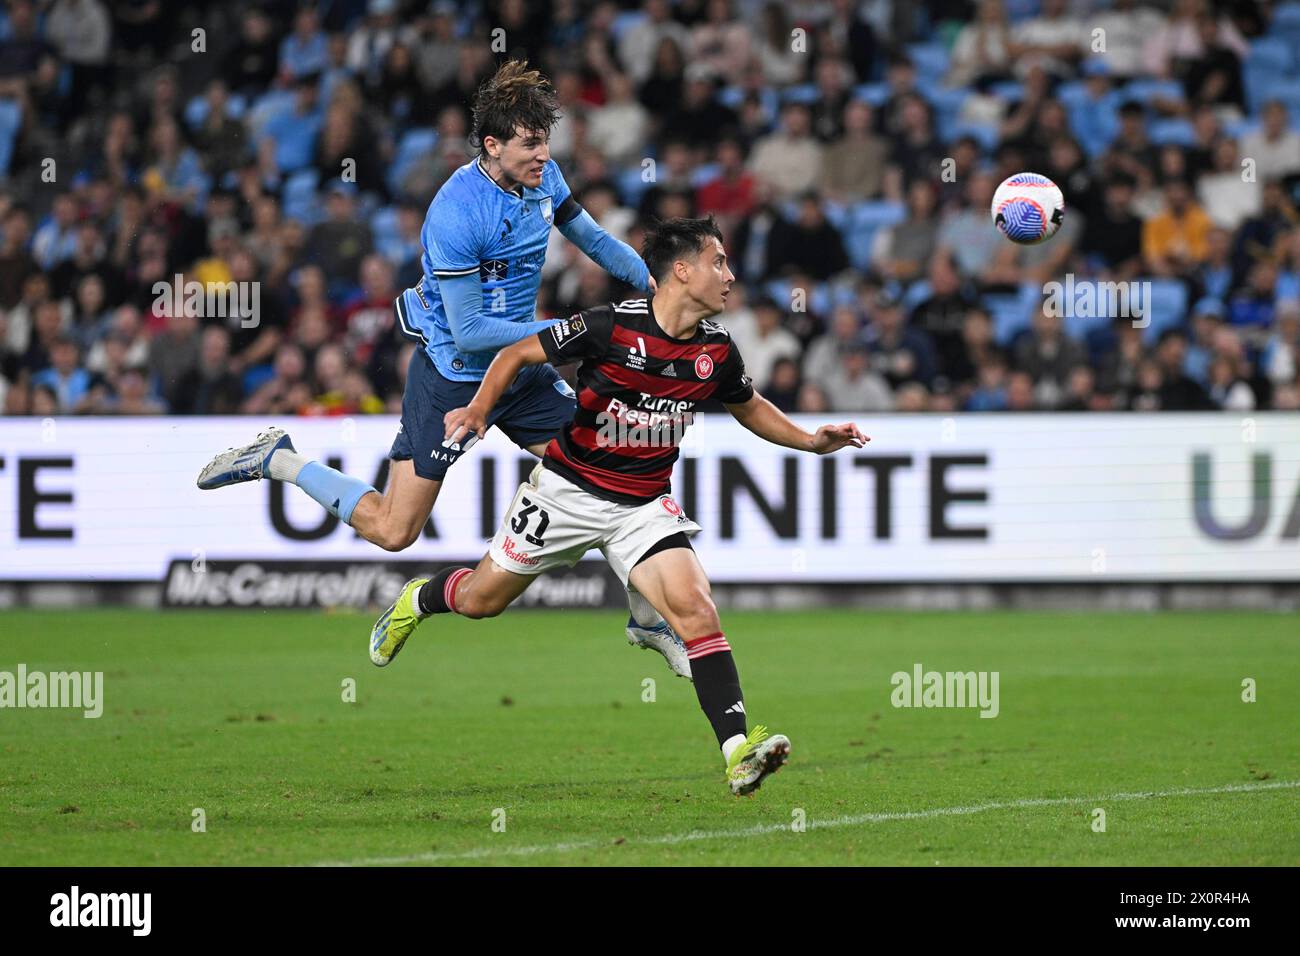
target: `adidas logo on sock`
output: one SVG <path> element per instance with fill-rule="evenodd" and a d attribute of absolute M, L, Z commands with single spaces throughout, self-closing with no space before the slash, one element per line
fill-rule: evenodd
<path fill-rule="evenodd" d="M 730 714 L 735 713 L 743 715 L 745 714 L 745 709 L 742 701 L 738 701 L 734 704 L 725 710 L 723 714 Z"/>

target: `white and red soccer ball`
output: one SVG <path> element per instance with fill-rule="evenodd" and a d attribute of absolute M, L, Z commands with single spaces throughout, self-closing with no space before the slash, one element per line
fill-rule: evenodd
<path fill-rule="evenodd" d="M 995 226 L 1007 238 L 1019 244 L 1034 245 L 1050 239 L 1058 230 L 1063 221 L 1065 205 L 1062 191 L 1052 180 L 1039 174 L 1024 172 L 1009 177 L 999 185 L 993 196 L 991 211 Z"/>

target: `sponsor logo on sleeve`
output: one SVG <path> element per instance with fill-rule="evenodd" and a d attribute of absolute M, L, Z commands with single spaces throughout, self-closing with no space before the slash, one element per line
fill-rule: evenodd
<path fill-rule="evenodd" d="M 587 326 L 580 312 L 552 326 L 551 331 L 557 348 L 563 349 L 567 344 L 583 334 L 587 331 Z"/>

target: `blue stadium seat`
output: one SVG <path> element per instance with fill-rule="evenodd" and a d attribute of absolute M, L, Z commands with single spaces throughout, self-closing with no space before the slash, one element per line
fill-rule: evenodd
<path fill-rule="evenodd" d="M 644 11 L 637 10 L 622 12 L 616 15 L 612 21 L 610 27 L 612 37 L 616 42 L 620 41 L 623 35 L 630 29 L 649 18 Z"/>
<path fill-rule="evenodd" d="M 908 55 L 915 66 L 918 77 L 924 77 L 935 80 L 942 79 L 949 71 L 949 53 L 944 43 L 921 43 L 909 45 L 907 49 Z"/>
<path fill-rule="evenodd" d="M 642 179 L 642 167 L 638 166 L 618 173 L 615 177 L 615 182 L 622 205 L 634 209 L 639 205 L 642 197 L 652 184 Z"/>
<path fill-rule="evenodd" d="M 962 108 L 970 95 L 970 90 L 966 88 L 943 88 L 934 90 L 929 98 L 930 103 L 935 112 L 936 130 L 953 127 L 958 123 Z"/>
<path fill-rule="evenodd" d="M 826 199 L 822 204 L 823 211 L 829 223 L 842 234 L 850 227 L 851 213 L 851 206 Z"/>
<path fill-rule="evenodd" d="M 1018 335 L 1029 328 L 1033 317 L 1042 299 L 1042 289 L 1035 283 L 1024 283 L 1016 293 L 988 295 L 982 296 L 982 302 L 992 316 L 995 340 L 1004 347 L 1010 346 Z"/>
<path fill-rule="evenodd" d="M 890 94 L 890 89 L 888 83 L 881 82 L 877 83 L 865 83 L 854 87 L 854 94 L 856 98 L 863 100 L 876 107 L 886 102 Z"/>
<path fill-rule="evenodd" d="M 1024 85 L 1019 81 L 1001 81 L 990 85 L 988 91 L 992 96 L 1010 103 L 1019 103 L 1024 97 Z"/>
<path fill-rule="evenodd" d="M 901 297 L 902 305 L 909 315 L 920 304 L 930 297 L 932 289 L 930 282 L 924 279 L 914 280 Z"/>
<path fill-rule="evenodd" d="M 1015 23 L 1037 16 L 1041 10 L 1041 0 L 1007 0 L 1004 5 L 1009 21 Z"/>
<path fill-rule="evenodd" d="M 1149 344 L 1155 341 L 1164 329 L 1178 327 L 1185 323 L 1188 306 L 1188 294 L 1186 285 L 1178 280 L 1164 279 L 1150 280 L 1150 297 L 1147 314 L 1150 322 L 1144 331 L 1144 341 Z"/>
<path fill-rule="evenodd" d="M 16 100 L 4 99 L 0 101 L 0 178 L 7 176 L 12 159 L 16 139 L 22 123 L 22 111 L 20 103 Z"/>
<path fill-rule="evenodd" d="M 1190 121 L 1180 118 L 1151 120 L 1148 126 L 1148 135 L 1151 142 L 1154 146 L 1175 145 L 1185 147 L 1191 147 L 1195 142 L 1195 131 Z"/>
<path fill-rule="evenodd" d="M 282 192 L 282 203 L 285 217 L 298 221 L 308 226 L 313 225 L 318 221 L 320 214 L 320 205 L 318 201 L 317 190 L 319 173 L 313 168 L 305 168 L 289 176 L 285 182 Z"/>
<path fill-rule="evenodd" d="M 719 163 L 707 163 L 694 168 L 689 175 L 691 186 L 697 189 L 704 185 L 721 174 L 722 168 Z"/>
<path fill-rule="evenodd" d="M 1112 322 L 1112 316 L 1118 313 L 1118 306 L 1109 293 L 1107 286 L 1094 280 L 1076 280 L 1073 285 L 1074 297 L 1073 302 L 1063 303 L 1065 314 L 1062 319 L 1062 328 L 1067 336 L 1082 341 L 1088 340 L 1095 330 L 1104 328 Z M 1093 307 L 1089 309 L 1081 308 L 1083 298 L 1089 295 L 1090 286 Z M 1094 315 L 1081 315 L 1085 311 L 1092 311 Z"/>
<path fill-rule="evenodd" d="M 259 138 L 266 124 L 291 112 L 295 103 L 295 94 L 291 91 L 273 91 L 265 94 L 257 99 L 248 111 L 247 125 L 254 139 Z"/>
<path fill-rule="evenodd" d="M 1289 2 L 1278 5 L 1274 9 L 1269 33 L 1291 30 L 1300 33 L 1300 3 L 1294 2 Z"/>
<path fill-rule="evenodd" d="M 1056 88 L 1055 96 L 1068 110 L 1074 106 L 1089 99 L 1089 91 L 1084 81 L 1070 81 L 1061 84 Z"/>
<path fill-rule="evenodd" d="M 820 94 L 816 85 L 811 83 L 785 88 L 780 95 L 783 103 L 793 102 L 808 105 L 816 103 L 820 98 Z"/>
<path fill-rule="evenodd" d="M 999 142 L 999 129 L 997 125 L 993 124 L 962 122 L 956 122 L 949 127 L 945 136 L 940 129 L 940 140 L 946 144 L 951 143 L 964 136 L 970 135 L 979 142 L 981 150 L 989 154 L 995 150 Z"/>
<path fill-rule="evenodd" d="M 392 192 L 399 192 L 401 184 L 413 164 L 436 147 L 439 137 L 437 131 L 430 127 L 415 127 L 408 130 L 401 136 L 387 174 L 387 185 Z"/>
<path fill-rule="evenodd" d="M 1285 38 L 1265 36 L 1253 41 L 1250 45 L 1249 54 L 1245 62 L 1251 66 L 1269 70 L 1276 74 L 1285 74 L 1291 72 L 1294 62 L 1293 52 L 1289 43 Z"/>
<path fill-rule="evenodd" d="M 1123 89 L 1124 98 L 1136 100 L 1147 106 L 1156 98 L 1178 101 L 1184 100 L 1185 96 L 1183 88 L 1180 83 L 1170 80 L 1138 79 L 1129 82 Z"/>
<path fill-rule="evenodd" d="M 901 203 L 885 201 L 868 201 L 854 204 L 848 218 L 848 227 L 844 232 L 845 247 L 853 266 L 864 270 L 869 268 L 871 248 L 876 232 L 880 229 L 898 224 L 906 218 L 906 207 Z"/>
<path fill-rule="evenodd" d="M 1258 88 L 1259 100 L 1251 103 L 1252 114 L 1256 113 L 1262 104 L 1270 100 L 1279 100 L 1284 104 L 1293 116 L 1300 108 L 1300 80 L 1284 77 L 1275 77 Z M 1250 93 L 1248 88 L 1248 98 Z"/>
<path fill-rule="evenodd" d="M 388 206 L 377 209 L 370 218 L 370 227 L 376 242 L 398 236 L 398 211 L 396 207 Z"/>

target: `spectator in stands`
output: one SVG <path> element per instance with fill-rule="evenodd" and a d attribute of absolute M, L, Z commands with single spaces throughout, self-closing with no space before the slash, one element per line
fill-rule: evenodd
<path fill-rule="evenodd" d="M 29 250 L 32 234 L 32 220 L 30 212 L 22 206 L 14 205 L 3 216 L 3 228 L 0 232 L 0 310 L 12 309 L 21 298 L 24 285 L 29 277 L 37 273 L 39 268 Z"/>
<path fill-rule="evenodd" d="M 635 165 L 645 154 L 645 142 L 649 124 L 649 114 L 635 98 L 632 82 L 626 73 L 612 70 L 606 77 L 607 98 L 604 104 L 592 110 L 589 117 L 588 142 L 616 166 Z M 682 131 L 674 124 L 670 127 L 684 134 L 689 140 L 694 131 Z M 696 105 L 702 105 L 697 93 Z"/>
<path fill-rule="evenodd" d="M 1281 101 L 1274 99 L 1265 103 L 1261 111 L 1261 126 L 1243 137 L 1241 147 L 1242 155 L 1254 161 L 1256 176 L 1261 182 L 1300 174 L 1300 132 L 1288 128 L 1288 114 L 1285 106 Z"/>
<path fill-rule="evenodd" d="M 929 295 L 916 306 L 910 317 L 910 325 L 927 335 L 934 346 L 938 373 L 950 378 L 951 371 L 959 362 L 966 347 L 963 338 L 963 328 L 967 315 L 976 303 L 971 290 L 964 285 L 960 276 L 946 256 L 931 255 L 928 259 Z"/>
<path fill-rule="evenodd" d="M 1183 84 L 1186 97 L 1190 103 L 1229 104 L 1244 109 L 1244 90 L 1241 65 L 1241 57 L 1230 42 L 1225 42 L 1215 15 L 1207 11 L 1203 11 L 1196 16 L 1196 25 L 1202 50 L 1184 67 Z"/>
<path fill-rule="evenodd" d="M 1225 136 L 1215 144 L 1213 169 L 1197 181 L 1197 192 L 1200 205 L 1215 224 L 1234 231 L 1244 220 L 1258 214 L 1262 206 L 1261 184 L 1256 178 L 1243 175 L 1243 168 L 1239 160 L 1235 142 Z"/>
<path fill-rule="evenodd" d="M 791 221 L 781 217 L 774 223 L 768 241 L 766 274 L 774 276 L 803 272 L 822 282 L 848 267 L 848 260 L 840 234 L 827 220 L 818 195 L 814 192 L 808 192 L 799 199 L 797 219 Z"/>
<path fill-rule="evenodd" d="M 685 50 L 690 42 L 690 35 L 686 27 L 672 19 L 672 7 L 669 0 L 644 0 L 642 7 L 645 17 L 626 30 L 619 41 L 619 56 L 635 83 L 644 84 L 650 77 L 663 53 L 663 41 L 670 40 L 679 52 Z"/>
<path fill-rule="evenodd" d="M 901 201 L 906 194 L 909 184 L 918 178 L 932 182 L 938 180 L 941 173 L 941 163 L 947 152 L 938 141 L 933 122 L 933 112 L 925 99 L 917 93 L 901 97 L 898 108 L 898 132 L 891 142 L 891 151 L 885 183 L 885 190 L 889 198 Z"/>
<path fill-rule="evenodd" d="M 759 21 L 755 26 L 752 47 L 755 59 L 759 63 L 765 83 L 777 86 L 785 86 L 797 84 L 805 78 L 808 58 L 805 52 L 795 49 L 793 29 L 783 4 L 778 2 L 768 2 L 763 6 Z"/>
<path fill-rule="evenodd" d="M 829 330 L 813 340 L 803 356 L 803 377 L 806 381 L 821 382 L 828 381 L 842 363 L 843 356 L 850 348 L 864 344 L 866 340 L 863 335 L 863 323 L 856 308 L 851 305 L 840 305 L 833 310 Z"/>
<path fill-rule="evenodd" d="M 871 357 L 866 344 L 852 343 L 842 354 L 840 363 L 823 387 L 831 410 L 856 412 L 887 411 L 893 407 L 893 397 L 888 385 L 880 374 L 873 370 Z"/>
<path fill-rule="evenodd" d="M 350 285 L 355 285 L 362 260 L 372 251 L 373 245 L 371 233 L 368 225 L 358 220 L 355 214 L 355 197 L 357 189 L 354 183 L 337 180 L 328 185 L 327 219 L 311 229 L 306 252 L 308 261 L 319 265 L 326 274 Z"/>
<path fill-rule="evenodd" d="M 1164 212 L 1144 222 L 1142 244 L 1144 261 L 1149 270 L 1159 276 L 1172 277 L 1190 274 L 1207 256 L 1207 235 L 1213 224 L 1204 210 L 1193 201 L 1190 184 L 1184 179 L 1172 179 L 1164 185 L 1166 208 Z"/>
<path fill-rule="evenodd" d="M 1272 331 L 1261 352 L 1260 366 L 1265 376 L 1276 386 L 1284 386 L 1297 381 L 1297 371 L 1300 367 L 1300 299 L 1278 300 L 1275 312 L 1275 321 Z"/>
<path fill-rule="evenodd" d="M 1070 370 L 1078 365 L 1087 363 L 1087 355 L 1081 343 L 1064 332 L 1061 317 L 1045 304 L 1036 313 L 1029 331 L 1015 342 L 1013 366 L 1016 370 L 1026 372 L 1032 378 L 1036 405 L 1043 408 L 1053 408 L 1063 399 L 1065 386 Z"/>
<path fill-rule="evenodd" d="M 1068 14 L 1066 0 L 1043 0 L 1041 14 L 1021 22 L 1013 31 L 1010 52 L 1014 69 L 1022 78 L 1033 66 L 1039 66 L 1056 78 L 1065 77 L 1082 55 L 1085 38 L 1091 38 L 1078 19 Z"/>
<path fill-rule="evenodd" d="M 65 335 L 59 335 L 49 346 L 50 365 L 34 374 L 31 380 L 34 387 L 44 386 L 52 390 L 56 396 L 58 412 L 62 414 L 76 414 L 85 411 L 83 403 L 88 395 L 91 383 L 91 374 L 80 365 L 80 351 L 74 339 Z"/>
<path fill-rule="evenodd" d="M 796 409 L 801 383 L 797 359 L 788 357 L 780 357 L 773 365 L 767 386 L 762 395 L 784 412 L 792 412 Z"/>
<path fill-rule="evenodd" d="M 755 146 L 750 159 L 750 170 L 779 198 L 787 198 L 814 188 L 820 180 L 825 148 L 811 136 L 810 115 L 807 107 L 797 103 L 788 103 L 782 108 L 780 130 L 760 140 Z"/>
<path fill-rule="evenodd" d="M 976 86 L 984 90 L 992 83 L 1009 79 L 1011 67 L 1011 29 L 1002 0 L 982 0 L 978 4 L 976 20 L 963 26 L 953 43 L 948 84 L 953 87 Z"/>
<path fill-rule="evenodd" d="M 929 387 L 935 375 L 936 363 L 933 344 L 926 333 L 917 328 L 907 325 L 900 301 L 887 294 L 881 294 L 877 298 L 863 336 L 870 352 L 872 369 L 886 380 L 891 389 L 896 390 L 905 383 L 915 382 Z"/>
<path fill-rule="evenodd" d="M 1300 215 L 1280 182 L 1276 180 L 1264 183 L 1257 213 L 1241 224 L 1236 234 L 1236 244 L 1233 256 L 1233 267 L 1239 274 L 1245 272 L 1254 264 L 1262 261 L 1277 262 L 1281 257 L 1281 248 L 1286 237 L 1300 225 Z"/>
<path fill-rule="evenodd" d="M 913 180 L 907 190 L 907 220 L 899 225 L 885 228 L 877 233 L 872 252 L 872 264 L 883 277 L 907 283 L 921 276 L 938 246 L 939 226 L 937 189 L 931 180 L 918 178 Z"/>
<path fill-rule="evenodd" d="M 1086 255 L 1095 259 L 1109 279 L 1127 281 L 1135 278 L 1142 269 L 1142 223 L 1132 210 L 1135 181 L 1125 173 L 1119 173 L 1107 182 L 1103 189 L 1103 202 L 1101 208 L 1088 218 L 1080 243 L 1080 249 Z"/>
<path fill-rule="evenodd" d="M 756 206 L 756 177 L 745 168 L 744 144 L 734 134 L 722 138 L 717 145 L 715 158 L 718 168 L 717 174 L 700 185 L 696 192 L 696 207 L 700 215 L 714 214 L 724 235 L 724 244 L 729 246 L 739 222 L 751 214 Z"/>
<path fill-rule="evenodd" d="M 782 326 L 783 310 L 776 302 L 767 297 L 762 297 L 752 305 L 754 320 L 752 326 L 733 330 L 738 348 L 745 361 L 746 369 L 756 388 L 761 392 L 769 380 L 777 360 L 784 357 L 797 361 L 803 353 L 798 339 Z"/>
<path fill-rule="evenodd" d="M 991 203 L 997 182 L 991 174 L 981 171 L 970 178 L 965 194 L 965 202 L 961 209 L 949 215 L 940 228 L 936 255 L 946 257 L 952 262 L 963 279 L 974 282 L 983 287 L 995 284 L 998 278 L 993 274 L 994 260 L 999 248 L 998 244 L 987 241 Z"/>
<path fill-rule="evenodd" d="M 206 415 L 235 414 L 239 409 L 243 396 L 242 386 L 239 376 L 235 374 L 230 365 L 230 332 L 221 325 L 208 325 L 203 329 L 198 360 L 188 373 L 183 383 L 175 389 L 178 400 L 172 407 L 173 413 Z"/>
<path fill-rule="evenodd" d="M 705 0 L 705 22 L 695 25 L 690 34 L 689 55 L 692 63 L 704 66 L 716 77 L 732 77 L 740 75 L 748 65 L 753 54 L 751 31 L 733 14 L 731 0 Z"/>
<path fill-rule="evenodd" d="M 1134 79 L 1144 72 L 1144 49 L 1148 40 L 1163 28 L 1165 21 L 1163 15 L 1149 6 L 1138 6 L 1139 0 L 1116 0 L 1110 10 L 1096 10 L 1088 17 L 1087 24 L 1090 28 L 1102 30 L 1106 40 L 1105 61 L 1111 74 L 1122 80 Z"/>
<path fill-rule="evenodd" d="M 1199 384 L 1185 372 L 1188 344 L 1186 333 L 1177 328 L 1169 328 L 1161 332 L 1155 352 L 1154 359 L 1160 368 L 1163 381 L 1160 397 L 1160 409 L 1174 411 L 1196 411 L 1210 409 L 1214 407 Z"/>
<path fill-rule="evenodd" d="M 322 73 L 329 67 L 328 39 L 321 28 L 316 10 L 309 4 L 300 6 L 294 17 L 293 32 L 280 43 L 278 64 L 280 75 L 292 79 L 311 74 Z"/>
<path fill-rule="evenodd" d="M 874 132 L 872 107 L 865 100 L 853 99 L 846 104 L 844 111 L 844 134 L 829 145 L 824 153 L 823 174 L 820 187 L 830 199 L 843 205 L 879 197 L 883 189 L 885 168 L 890 147 L 887 141 Z"/>

